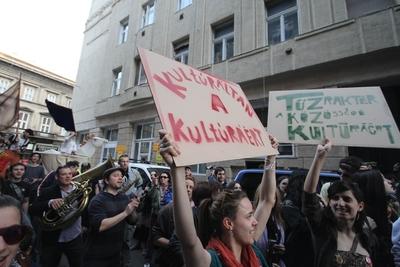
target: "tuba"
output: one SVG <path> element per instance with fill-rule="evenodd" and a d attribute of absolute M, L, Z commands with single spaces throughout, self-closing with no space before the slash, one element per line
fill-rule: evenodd
<path fill-rule="evenodd" d="M 42 229 L 45 231 L 53 231 L 66 228 L 72 224 L 81 214 L 87 206 L 89 201 L 89 196 L 92 190 L 90 185 L 90 181 L 102 177 L 103 173 L 105 170 L 113 167 L 113 161 L 110 156 L 107 160 L 98 166 L 87 171 L 81 174 L 74 177 L 72 183 L 75 188 L 69 195 L 63 198 L 64 202 L 62 206 L 56 210 L 51 208 L 43 214 L 42 221 Z"/>

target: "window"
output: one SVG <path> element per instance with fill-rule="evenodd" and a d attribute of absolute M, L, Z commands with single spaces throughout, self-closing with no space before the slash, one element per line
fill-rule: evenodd
<path fill-rule="evenodd" d="M 234 46 L 234 25 L 233 20 L 228 22 L 214 28 L 214 38 L 213 43 L 214 47 L 213 52 L 213 60 L 214 64 L 221 62 L 230 58 L 233 56 Z"/>
<path fill-rule="evenodd" d="M 18 128 L 23 129 L 29 128 L 28 127 L 30 115 L 30 113 L 24 111 L 20 111 L 19 114 L 19 118 L 18 122 L 19 126 Z"/>
<path fill-rule="evenodd" d="M 119 44 L 121 44 L 126 42 L 128 37 L 128 28 L 129 30 L 128 23 L 129 19 L 127 18 L 126 18 L 120 22 L 119 42 Z"/>
<path fill-rule="evenodd" d="M 136 133 L 135 144 L 134 157 L 135 159 L 143 162 L 147 161 L 150 162 L 151 158 L 152 146 L 154 138 L 154 131 L 155 125 L 152 121 L 151 123 L 146 123 L 138 124 L 136 127 Z"/>
<path fill-rule="evenodd" d="M 278 158 L 286 158 L 295 157 L 295 146 L 294 144 L 286 143 L 279 143 L 279 147 L 278 149 L 279 153 Z"/>
<path fill-rule="evenodd" d="M 205 175 L 207 170 L 207 168 L 206 164 L 196 164 L 198 165 L 193 165 L 189 166 L 191 169 L 193 174 L 198 175 Z"/>
<path fill-rule="evenodd" d="M 72 104 L 72 100 L 73 99 L 67 98 L 66 103 L 66 107 L 71 108 Z"/>
<path fill-rule="evenodd" d="M 270 46 L 287 40 L 293 38 L 298 35 L 298 28 L 297 5 L 296 0 L 283 0 L 285 1 L 280 1 L 271 5 L 267 5 L 266 9 L 267 19 L 268 42 Z"/>
<path fill-rule="evenodd" d="M 136 60 L 136 73 L 135 77 L 136 81 L 135 84 L 137 85 L 146 84 L 147 82 L 147 78 L 144 71 L 143 66 L 140 60 Z"/>
<path fill-rule="evenodd" d="M 395 5 L 395 1 L 391 0 L 346 0 L 346 3 L 348 15 L 349 18 L 354 18 L 359 17 L 366 14 L 384 9 L 392 6 Z"/>
<path fill-rule="evenodd" d="M 49 93 L 47 95 L 47 100 L 48 100 L 55 103 L 57 98 L 57 96 L 55 94 Z"/>
<path fill-rule="evenodd" d="M 264 127 L 267 127 L 268 113 L 268 98 L 258 98 L 260 99 L 249 100 L 249 101 L 258 117 L 262 123 Z"/>
<path fill-rule="evenodd" d="M 22 97 L 24 100 L 33 101 L 34 91 L 36 89 L 30 86 L 25 86 L 24 90 L 23 97 Z"/>
<path fill-rule="evenodd" d="M 116 158 L 116 149 L 118 142 L 118 128 L 110 128 L 105 130 L 105 134 L 104 135 L 105 137 L 108 141 L 108 143 L 105 143 L 103 146 L 101 160 L 102 158 L 102 161 L 106 160 L 108 157 L 108 155 L 110 155 L 114 158 Z"/>
<path fill-rule="evenodd" d="M 3 77 L 0 77 L 0 93 L 3 93 L 4 92 L 9 88 L 11 80 Z"/>
<path fill-rule="evenodd" d="M 184 64 L 188 64 L 188 60 L 189 48 L 188 40 L 185 41 L 174 45 L 174 58 L 175 60 Z"/>
<path fill-rule="evenodd" d="M 40 130 L 42 132 L 46 133 L 50 133 L 51 127 L 51 118 L 49 117 L 43 116 L 41 121 Z"/>
<path fill-rule="evenodd" d="M 111 96 L 114 96 L 119 94 L 121 86 L 122 74 L 122 68 L 118 68 L 118 69 L 113 70 L 113 76 L 112 89 Z"/>
<path fill-rule="evenodd" d="M 192 4 L 192 0 L 178 0 L 178 10 L 182 9 Z"/>
<path fill-rule="evenodd" d="M 150 1 L 145 5 L 143 7 L 142 27 L 144 27 L 146 26 L 154 23 L 155 10 L 155 6 L 154 1 Z"/>

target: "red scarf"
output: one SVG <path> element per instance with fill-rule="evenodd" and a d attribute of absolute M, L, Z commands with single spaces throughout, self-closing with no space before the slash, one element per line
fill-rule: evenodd
<path fill-rule="evenodd" d="M 257 256 L 250 245 L 247 245 L 242 248 L 241 259 L 242 262 L 238 262 L 235 258 L 233 253 L 221 240 L 216 238 L 212 238 L 209 242 L 207 246 L 208 249 L 212 249 L 216 251 L 219 255 L 220 259 L 224 266 L 235 267 L 260 267 L 261 265 L 259 260 Z"/>

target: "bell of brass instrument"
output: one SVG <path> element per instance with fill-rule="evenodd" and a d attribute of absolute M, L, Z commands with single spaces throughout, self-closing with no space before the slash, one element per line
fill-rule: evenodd
<path fill-rule="evenodd" d="M 56 210 L 51 208 L 43 214 L 42 221 L 42 229 L 46 231 L 54 231 L 59 229 L 63 229 L 67 227 L 73 223 L 81 214 L 87 206 L 89 202 L 89 196 L 92 190 L 90 185 L 90 181 L 102 177 L 103 173 L 105 170 L 113 167 L 113 161 L 110 156 L 107 160 L 100 165 L 74 177 L 72 183 L 75 188 L 70 194 L 63 199 L 64 202 L 62 206 Z"/>

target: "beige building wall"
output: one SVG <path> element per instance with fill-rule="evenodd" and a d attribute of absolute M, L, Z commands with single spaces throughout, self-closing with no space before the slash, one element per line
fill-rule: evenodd
<path fill-rule="evenodd" d="M 24 129 L 29 128 L 35 132 L 35 137 L 32 139 L 34 143 L 60 145 L 64 138 L 65 132 L 63 129 L 56 125 L 54 121 L 51 117 L 45 104 L 45 99 L 50 97 L 56 97 L 52 101 L 59 105 L 68 107 L 72 105 L 72 93 L 75 82 L 21 60 L 5 54 L 0 53 L 0 81 L 6 81 L 10 87 L 21 75 L 22 85 L 20 93 L 20 110 L 22 114 L 20 118 L 19 133 Z M 15 133 L 15 127 L 4 131 L 8 133 Z M 45 127 L 43 120 L 49 123 Z"/>
<path fill-rule="evenodd" d="M 171 58 L 174 58 L 174 44 L 188 39 L 188 64 L 205 71 L 240 84 L 251 101 L 268 103 L 268 92 L 272 90 L 286 90 L 308 88 L 339 87 L 363 85 L 378 85 L 391 88 L 399 86 L 400 66 L 395 58 L 400 58 L 399 40 L 400 32 L 400 7 L 395 0 L 376 1 L 368 0 L 361 6 L 351 6 L 347 0 L 296 0 L 298 33 L 295 37 L 273 45 L 268 43 L 268 31 L 267 22 L 269 5 L 288 1 L 238 0 L 193 0 L 192 4 L 182 9 L 178 9 L 178 0 L 135 1 L 131 0 L 94 0 L 87 24 L 73 100 L 73 107 L 78 130 L 84 132 L 95 131 L 104 136 L 110 127 L 120 129 L 114 145 L 125 145 L 131 158 L 140 160 L 137 126 L 145 122 L 154 121 L 153 131 L 161 127 L 149 89 L 146 84 L 136 85 L 139 68 L 137 47 L 143 47 Z M 233 57 L 213 65 L 213 40 L 215 27 L 233 19 L 234 31 L 234 42 Z M 294 145 L 291 156 L 278 159 L 278 166 L 308 168 L 313 156 L 314 146 Z M 347 147 L 337 147 L 326 165 L 326 169 L 337 169 L 339 159 L 349 154 Z M 142 22 L 147 3 L 155 3 L 154 23 L 143 27 Z M 256 162 L 260 159 L 215 163 L 231 168 L 233 174 L 247 163 Z M 111 96 L 115 70 L 122 70 L 121 86 L 118 94 Z M 119 44 L 121 26 L 126 20 L 129 28 L 126 42 Z M 146 160 L 156 161 L 157 156 L 154 151 Z M 157 132 L 152 132 L 152 142 L 156 142 Z M 99 160 L 103 152 L 99 151 L 94 161 Z"/>

